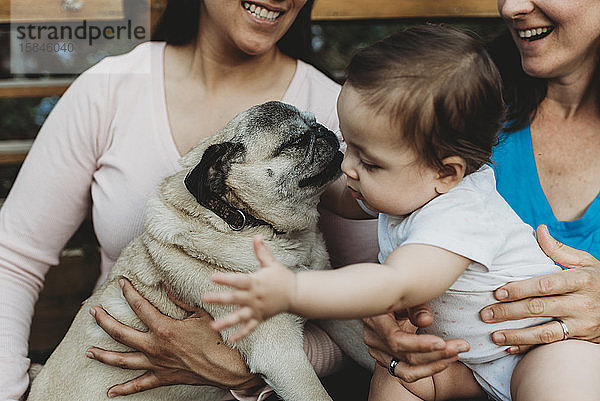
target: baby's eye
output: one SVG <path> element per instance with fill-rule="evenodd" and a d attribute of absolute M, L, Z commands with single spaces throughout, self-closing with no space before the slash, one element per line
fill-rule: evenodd
<path fill-rule="evenodd" d="M 362 160 L 360 160 L 361 165 L 362 165 L 365 170 L 370 171 L 381 168 L 377 165 L 368 163 Z"/>

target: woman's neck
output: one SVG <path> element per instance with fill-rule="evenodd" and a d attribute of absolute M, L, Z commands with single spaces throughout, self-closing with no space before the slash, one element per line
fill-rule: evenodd
<path fill-rule="evenodd" d="M 541 107 L 551 108 L 558 116 L 565 119 L 576 118 L 591 114 L 596 116 L 600 116 L 600 107 L 598 95 L 598 76 L 597 67 L 595 64 L 586 69 L 582 69 L 568 76 L 549 80 L 547 94 L 545 98 L 542 102 Z"/>
<path fill-rule="evenodd" d="M 168 116 L 174 141 L 180 154 L 184 154 L 201 139 L 214 134 L 238 113 L 254 105 L 271 100 L 282 100 L 294 76 L 296 68 L 296 61 L 286 56 L 274 47 L 256 57 L 244 54 L 233 46 L 223 46 L 223 43 L 200 42 L 181 46 L 169 45 L 165 48 L 164 67 L 164 80 Z"/>
<path fill-rule="evenodd" d="M 222 92 L 223 90 L 234 89 L 239 91 L 248 90 L 259 90 L 271 84 L 273 77 L 281 77 L 283 71 L 287 69 L 293 71 L 296 61 L 283 54 L 275 45 L 266 53 L 258 55 L 248 55 L 231 46 L 225 46 L 221 43 L 213 43 L 209 40 L 198 39 L 188 45 L 172 47 L 172 54 L 178 61 L 172 64 L 176 69 L 172 73 L 203 87 L 207 94 Z"/>

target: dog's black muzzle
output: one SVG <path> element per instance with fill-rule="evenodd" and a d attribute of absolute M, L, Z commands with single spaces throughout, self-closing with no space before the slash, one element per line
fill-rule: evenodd
<path fill-rule="evenodd" d="M 318 138 L 322 138 L 326 140 L 334 149 L 338 150 L 340 145 L 338 140 L 335 134 L 330 130 L 323 126 L 319 126 L 316 133 L 315 137 L 318 139 Z"/>
<path fill-rule="evenodd" d="M 319 125 L 312 136 L 306 163 L 314 163 L 314 157 L 318 154 L 323 167 L 317 174 L 301 179 L 299 183 L 300 188 L 311 186 L 316 187 L 321 187 L 332 181 L 341 174 L 341 163 L 343 159 L 343 154 L 339 150 L 339 142 L 335 134 L 324 126 Z M 317 149 L 323 145 L 327 146 L 329 149 Z"/>

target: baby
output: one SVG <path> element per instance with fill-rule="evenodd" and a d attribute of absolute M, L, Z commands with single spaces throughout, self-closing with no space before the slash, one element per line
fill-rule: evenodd
<path fill-rule="evenodd" d="M 347 147 L 342 166 L 345 177 L 331 186 L 321 200 L 324 206 L 343 216 L 353 218 L 378 217 L 379 264 L 361 263 L 330 271 L 291 272 L 273 258 L 259 237 L 255 239 L 255 253 L 263 268 L 253 274 L 218 274 L 213 277 L 214 282 L 235 288 L 231 291 L 206 295 L 202 301 L 241 305 L 235 312 L 213 323 L 217 331 L 241 323 L 241 327 L 231 339 L 241 338 L 255 328 L 259 322 L 285 310 L 310 318 L 356 318 L 386 313 L 428 302 L 434 313 L 434 324 L 421 331 L 445 338 L 465 338 L 472 347 L 444 371 L 413 383 L 402 382 L 395 374 L 396 360 L 387 369 L 377 365 L 371 384 L 370 401 L 437 400 L 486 395 L 496 400 L 525 399 L 523 389 L 535 384 L 537 400 L 600 399 L 589 362 L 600 356 L 580 352 L 575 339 L 550 345 L 551 352 L 541 352 L 528 360 L 527 369 L 514 369 L 523 356 L 509 354 L 506 348 L 491 343 L 490 333 L 498 329 L 528 327 L 551 319 L 545 318 L 519 320 L 491 325 L 480 322 L 479 310 L 494 301 L 493 291 L 505 283 L 561 270 L 538 247 L 533 229 L 522 221 L 496 191 L 490 157 L 505 115 L 499 74 L 486 52 L 476 40 L 459 30 L 431 25 L 411 28 L 357 52 L 347 70 L 347 78 L 338 100 L 339 125 Z M 539 382 L 545 371 L 556 368 L 551 358 L 560 356 L 559 362 L 572 361 L 568 369 L 580 369 L 582 381 L 576 389 L 565 387 L 563 394 Z"/>

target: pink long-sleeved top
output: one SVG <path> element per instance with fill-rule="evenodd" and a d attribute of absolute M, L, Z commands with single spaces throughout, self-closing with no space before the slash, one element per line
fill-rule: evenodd
<path fill-rule="evenodd" d="M 28 387 L 27 343 L 34 306 L 49 266 L 58 264 L 59 255 L 65 244 L 91 209 L 94 228 L 101 247 L 101 275 L 98 283 L 103 281 L 125 245 L 141 232 L 146 199 L 161 179 L 180 170 L 179 155 L 172 138 L 165 103 L 163 61 L 165 43 L 148 41 L 123 56 L 108 57 L 78 77 L 57 104 L 40 131 L 9 195 L 0 212 L 0 400 L 18 400 Z M 298 60 L 296 72 L 282 100 L 315 114 L 318 121 L 337 131 L 336 99 L 341 87 L 307 64 Z M 346 263 L 356 259 L 374 258 L 376 254 L 376 231 L 372 222 L 365 231 L 364 223 L 346 222 L 330 216 L 322 219 L 324 232 L 329 233 L 328 244 L 337 263 Z"/>

